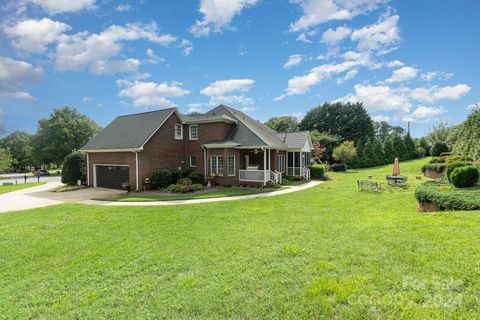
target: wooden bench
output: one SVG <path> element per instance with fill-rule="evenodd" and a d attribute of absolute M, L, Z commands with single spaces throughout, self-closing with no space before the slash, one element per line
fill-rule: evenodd
<path fill-rule="evenodd" d="M 357 180 L 357 183 L 359 190 L 363 191 L 367 190 L 368 191 L 372 191 L 381 192 L 382 190 L 381 185 L 377 182 L 369 180 Z"/>

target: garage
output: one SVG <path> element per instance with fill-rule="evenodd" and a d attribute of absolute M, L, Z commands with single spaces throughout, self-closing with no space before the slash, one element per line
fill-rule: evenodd
<path fill-rule="evenodd" d="M 96 176 L 96 187 L 104 188 L 119 189 L 123 189 L 122 186 L 123 183 L 129 182 L 129 166 L 97 165 L 95 166 Z"/>

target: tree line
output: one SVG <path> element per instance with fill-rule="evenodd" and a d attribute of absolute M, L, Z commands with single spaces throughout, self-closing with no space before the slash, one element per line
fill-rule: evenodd
<path fill-rule="evenodd" d="M 38 131 L 34 134 L 30 134 L 24 131 L 15 131 L 0 140 L 0 172 L 7 168 L 11 168 L 16 172 L 28 171 L 31 167 L 40 167 L 45 166 L 56 167 L 62 164 L 66 156 L 75 150 L 77 150 L 87 143 L 97 133 L 102 129 L 92 119 L 73 108 L 67 107 L 55 109 L 48 118 L 39 120 L 38 125 Z"/>

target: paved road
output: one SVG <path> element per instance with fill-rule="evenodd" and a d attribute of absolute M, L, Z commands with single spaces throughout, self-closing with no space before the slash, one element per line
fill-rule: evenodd
<path fill-rule="evenodd" d="M 0 179 L 0 185 L 1 185 L 6 182 L 9 183 L 19 184 L 23 184 L 25 180 L 23 175 L 17 175 L 13 176 L 8 174 L 8 178 L 6 179 Z M 59 176 L 41 176 L 39 181 L 42 182 L 59 182 L 61 181 L 61 177 Z M 27 174 L 27 183 L 34 182 L 38 182 L 38 180 L 36 176 L 30 175 L 29 177 Z M 2 175 L 2 178 L 3 178 L 7 177 L 7 175 Z"/>

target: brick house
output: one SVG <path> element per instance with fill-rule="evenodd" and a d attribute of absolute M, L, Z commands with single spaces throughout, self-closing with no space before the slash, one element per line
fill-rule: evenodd
<path fill-rule="evenodd" d="M 90 141 L 81 150 L 87 154 L 87 177 L 88 185 L 94 187 L 121 188 L 123 183 L 129 181 L 132 190 L 143 190 L 145 179 L 150 177 L 156 169 L 185 169 L 190 168 L 201 172 L 215 184 L 226 185 L 235 185 L 273 181 L 279 182 L 283 176 L 302 176 L 309 179 L 310 154 L 312 147 L 309 133 L 305 131 L 286 133 L 279 133 L 235 109 L 221 105 L 204 114 L 191 116 L 180 114 L 176 108 L 166 109 L 123 116 L 118 117 Z"/>

